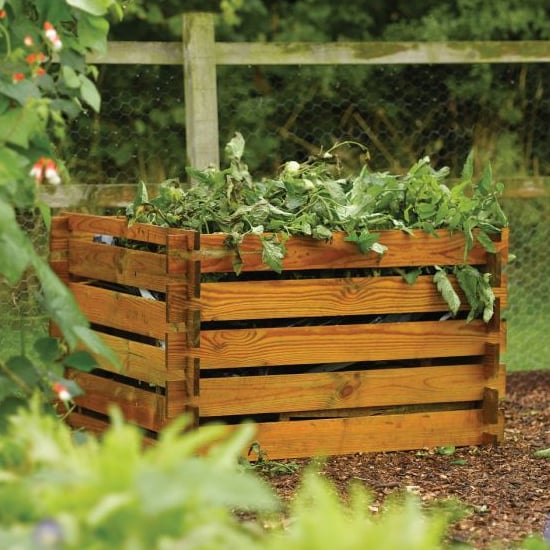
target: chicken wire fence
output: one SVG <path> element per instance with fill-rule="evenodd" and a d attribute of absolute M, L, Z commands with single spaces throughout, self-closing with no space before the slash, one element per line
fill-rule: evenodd
<path fill-rule="evenodd" d="M 404 172 L 418 159 L 429 154 L 434 167 L 449 166 L 452 177 L 458 177 L 468 152 L 474 148 L 478 170 L 489 160 L 496 178 L 506 183 L 506 195 L 502 202 L 511 224 L 511 251 L 517 259 L 509 265 L 508 349 L 505 359 L 511 369 L 549 368 L 550 344 L 546 336 L 550 327 L 550 279 L 545 274 L 545 258 L 550 238 L 550 198 L 547 177 L 550 173 L 550 139 L 544 122 L 550 114 L 550 72 L 545 64 L 497 64 L 493 65 L 315 66 L 218 67 L 218 88 L 220 151 L 237 130 L 246 138 L 245 159 L 254 175 L 273 174 L 285 160 L 303 160 L 347 139 L 367 146 L 372 169 Z M 182 69 L 178 66 L 142 66 L 106 65 L 101 67 L 99 85 L 103 101 L 101 114 L 87 113 L 74 122 L 59 151 L 75 183 L 90 184 L 157 183 L 169 178 L 186 180 L 185 112 Z M 37 306 L 35 277 L 29 272 L 15 289 L 0 284 L 3 330 L 0 336 L 0 350 L 17 347 L 16 329 L 37 330 L 46 326 Z M 40 249 L 46 253 L 43 232 L 36 232 L 34 215 L 28 214 L 19 220 L 32 233 Z"/>

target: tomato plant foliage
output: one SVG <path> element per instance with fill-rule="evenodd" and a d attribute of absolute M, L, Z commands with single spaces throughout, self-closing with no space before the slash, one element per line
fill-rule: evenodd
<path fill-rule="evenodd" d="M 165 182 L 161 187 L 159 196 L 149 200 L 145 184 L 141 183 L 134 201 L 127 209 L 129 220 L 190 229 L 205 233 L 223 232 L 228 235 L 227 244 L 235 249 L 234 271 L 241 273 L 239 245 L 246 234 L 258 234 L 262 240 L 264 262 L 276 272 L 281 272 L 287 238 L 293 235 L 302 235 L 317 239 L 330 240 L 335 231 L 347 232 L 346 239 L 357 244 L 362 253 L 384 254 L 386 248 L 378 239 L 380 230 L 395 229 L 410 233 L 417 228 L 431 234 L 442 228 L 465 233 L 464 259 L 477 241 L 491 253 L 495 250 L 491 235 L 498 233 L 508 223 L 498 201 L 503 185 L 493 183 L 490 167 L 485 169 L 479 181 L 474 182 L 473 153 L 466 159 L 460 181 L 453 186 L 448 181 L 449 169 L 445 167 L 438 170 L 432 167 L 428 157 L 421 158 L 403 175 L 372 171 L 368 164 L 368 151 L 360 144 L 343 142 L 304 162 L 289 161 L 283 164 L 275 177 L 254 179 L 243 159 L 245 144 L 243 136 L 238 132 L 225 148 L 228 163 L 225 168 L 187 169 L 192 185 L 181 185 L 175 181 Z M 462 266 L 454 270 L 471 306 L 470 319 L 481 314 L 486 321 L 492 316 L 492 292 L 486 275 L 473 276 L 475 269 Z M 440 268 L 435 271 L 435 281 L 454 314 L 460 306 L 458 295 L 449 293 L 445 273 Z M 341 151 L 355 149 L 357 161 L 352 165 L 342 160 Z M 414 278 L 407 274 L 408 282 Z"/>

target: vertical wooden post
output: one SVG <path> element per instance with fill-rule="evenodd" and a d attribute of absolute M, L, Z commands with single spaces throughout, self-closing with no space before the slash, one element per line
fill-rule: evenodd
<path fill-rule="evenodd" d="M 219 166 L 219 143 L 215 48 L 214 25 L 214 16 L 210 13 L 187 13 L 183 17 L 184 94 L 185 98 L 187 159 L 192 168 L 203 169 L 210 165 Z"/>

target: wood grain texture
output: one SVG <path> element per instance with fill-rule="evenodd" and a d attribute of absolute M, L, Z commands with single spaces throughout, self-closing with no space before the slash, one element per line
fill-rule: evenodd
<path fill-rule="evenodd" d="M 166 332 L 182 332 L 186 330 L 186 322 L 175 322 L 167 323 L 166 303 L 160 301 L 96 287 L 80 283 L 72 283 L 68 286 L 77 300 L 82 311 L 92 323 L 162 340 L 166 340 Z"/>
<path fill-rule="evenodd" d="M 200 397 L 196 400 L 202 417 L 232 415 L 324 410 L 370 407 L 379 407 L 414 404 L 449 403 L 484 400 L 485 387 L 492 383 L 499 392 L 504 392 L 504 375 L 488 379 L 482 364 L 458 365 L 449 366 L 413 367 L 336 372 L 211 378 L 202 379 Z"/>
<path fill-rule="evenodd" d="M 232 252 L 224 246 L 225 234 L 199 235 L 194 232 L 138 224 L 128 227 L 126 219 L 69 214 L 55 224 L 52 266 L 63 274 L 83 311 L 95 325 L 128 332 L 134 336 L 99 334 L 120 358 L 124 370 L 120 373 L 98 356 L 99 370 L 89 373 L 70 372 L 87 393 L 78 399 L 83 424 L 97 425 L 94 413 L 107 414 L 110 404 L 117 403 L 127 418 L 147 430 L 158 431 L 181 413 L 192 413 L 196 425 L 212 420 L 248 416 L 259 421 L 266 414 L 280 421 L 258 423 L 261 448 L 272 458 L 406 449 L 448 444 L 475 445 L 502 438 L 503 420 L 498 408 L 505 390 L 505 369 L 499 360 L 505 346 L 506 326 L 500 315 L 507 298 L 507 282 L 502 270 L 508 255 L 508 231 L 495 239 L 495 256 L 476 245 L 467 261 L 493 273 L 496 320 L 491 322 L 454 320 L 421 320 L 410 314 L 433 314 L 434 319 L 448 311 L 430 276 L 421 276 L 413 286 L 392 275 L 346 277 L 343 270 L 354 268 L 381 268 L 463 264 L 464 237 L 441 231 L 438 237 L 415 231 L 414 237 L 398 231 L 381 232 L 379 241 L 389 247 L 386 255 L 362 254 L 338 232 L 330 243 L 297 237 L 289 239 L 284 267 L 288 270 L 331 269 L 329 278 L 281 279 L 261 262 L 261 244 L 257 236 L 246 237 L 241 248 L 246 271 L 262 271 L 261 280 L 201 283 L 201 274 L 232 271 Z M 162 245 L 158 253 L 92 243 L 94 234 L 105 234 Z M 93 280 L 166 292 L 167 303 L 90 285 Z M 309 365 L 368 362 L 368 368 L 351 367 L 351 371 L 307 372 Z M 467 302 L 451 276 L 465 308 Z M 314 317 L 324 321 L 302 321 Z M 161 340 L 165 349 L 153 344 Z M 270 367 L 266 375 L 259 367 Z M 233 369 L 252 368 L 245 373 Z"/>
<path fill-rule="evenodd" d="M 160 347 L 146 344 L 117 336 L 101 333 L 96 333 L 103 341 L 117 356 L 122 366 L 120 371 L 101 356 L 94 356 L 100 369 L 118 374 L 156 386 L 164 387 L 167 381 L 181 379 L 184 375 L 184 368 L 167 370 L 166 359 L 166 351 Z"/>
<path fill-rule="evenodd" d="M 70 274 L 114 283 L 164 292 L 170 279 L 166 271 L 166 255 L 137 250 L 133 250 L 120 247 L 78 240 L 71 240 L 69 246 Z"/>
<path fill-rule="evenodd" d="M 270 459 L 313 457 L 350 454 L 360 452 L 380 452 L 429 448 L 448 445 L 463 446 L 481 445 L 487 440 L 485 434 L 492 434 L 498 442 L 503 440 L 504 420 L 501 411 L 497 424 L 488 426 L 483 423 L 483 412 L 479 409 L 433 412 L 327 419 L 314 419 L 261 423 L 257 423 L 257 432 L 250 442 L 257 441 Z M 248 450 L 247 446 L 242 450 L 245 457 Z M 235 428 L 227 427 L 228 432 Z"/>
<path fill-rule="evenodd" d="M 404 266 L 447 265 L 457 265 L 465 263 L 464 252 L 464 237 L 461 233 L 450 234 L 445 230 L 437 230 L 437 237 L 418 230 L 411 235 L 397 230 L 380 231 L 379 242 L 389 248 L 382 257 L 374 252 L 366 254 L 361 253 L 355 244 L 345 241 L 346 234 L 342 232 L 335 233 L 332 240 L 328 242 L 300 236 L 294 236 L 285 243 L 286 255 L 283 261 L 283 270 L 316 269 L 342 269 L 362 267 L 377 268 Z M 201 260 L 203 273 L 233 271 L 232 262 L 234 252 L 224 247 L 225 234 L 201 235 Z M 265 271 L 269 269 L 263 262 L 261 256 L 261 241 L 258 235 L 246 235 L 239 249 L 243 262 L 243 271 Z M 477 242 L 468 256 L 467 264 L 485 264 L 487 260 L 487 253 Z M 497 250 L 504 253 L 507 248 L 507 240 L 503 239 L 495 243 Z"/>
<path fill-rule="evenodd" d="M 401 276 L 385 276 L 379 277 L 317 278 L 311 279 L 250 281 L 202 283 L 199 304 L 202 321 L 215 321 L 333 316 L 346 315 L 363 315 L 420 312 L 448 312 L 448 306 L 439 293 L 431 276 L 420 276 L 413 285 L 407 284 Z M 468 309 L 468 303 L 454 276 L 449 277 L 462 303 L 461 309 Z M 505 287 L 493 288 L 496 296 L 505 297 Z"/>
<path fill-rule="evenodd" d="M 477 320 L 467 324 L 463 320 L 438 322 L 434 321 L 293 327 L 201 331 L 200 350 L 194 353 L 201 359 L 201 369 L 324 363 L 354 361 L 371 361 L 413 359 L 437 357 L 459 357 L 485 354 L 485 342 L 497 341 L 500 335 L 489 333 L 485 324 Z"/>
<path fill-rule="evenodd" d="M 158 431 L 166 424 L 166 403 L 163 395 L 125 384 L 118 381 L 96 376 L 92 374 L 79 372 L 72 370 L 67 373 L 71 379 L 75 380 L 85 394 L 74 399 L 76 404 L 89 410 L 108 415 L 110 406 L 115 405 L 120 409 L 125 419 L 142 427 L 149 430 Z"/>

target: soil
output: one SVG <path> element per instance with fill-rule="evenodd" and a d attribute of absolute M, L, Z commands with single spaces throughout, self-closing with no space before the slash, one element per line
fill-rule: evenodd
<path fill-rule="evenodd" d="M 550 515 L 550 458 L 535 458 L 534 452 L 550 447 L 550 370 L 510 373 L 507 378 L 507 395 L 503 403 L 505 418 L 505 440 L 498 446 L 456 448 L 448 454 L 441 454 L 442 450 L 428 449 L 417 451 L 360 454 L 328 458 L 321 472 L 334 483 L 344 496 L 349 482 L 359 481 L 369 488 L 374 498 L 372 510 L 381 509 L 389 496 L 413 490 L 426 503 L 442 500 L 457 499 L 464 505 L 467 515 L 452 523 L 449 532 L 449 542 L 463 542 L 477 549 L 498 548 L 512 548 L 530 534 L 541 534 Z M 277 493 L 285 500 L 291 500 L 299 485 L 301 473 L 297 472 L 268 478 Z M 305 466 L 308 460 L 294 460 L 301 466 Z"/>

